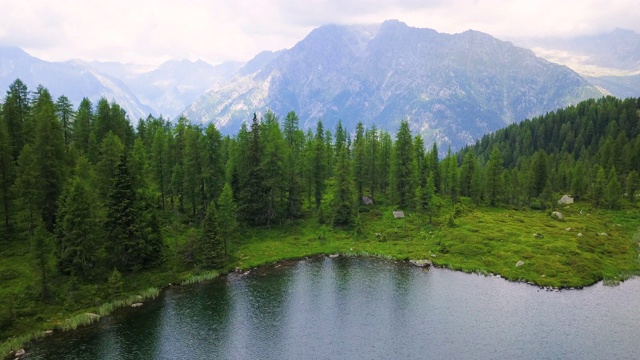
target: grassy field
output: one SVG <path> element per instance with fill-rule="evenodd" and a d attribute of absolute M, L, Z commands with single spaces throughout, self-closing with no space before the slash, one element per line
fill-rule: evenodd
<path fill-rule="evenodd" d="M 477 208 L 467 204 L 455 219 L 453 225 L 448 224 L 448 214 L 436 217 L 432 226 L 424 214 L 406 213 L 405 219 L 393 219 L 390 209 L 374 209 L 361 213 L 363 228 L 361 234 L 320 225 L 312 219 L 294 226 L 249 231 L 237 247 L 235 263 L 240 268 L 253 267 L 283 259 L 297 258 L 317 254 L 350 253 L 386 256 L 401 260 L 416 259 L 431 259 L 435 265 L 463 271 L 498 274 L 510 280 L 525 281 L 541 286 L 562 287 L 583 287 L 601 280 L 614 283 L 639 273 L 640 269 L 638 258 L 640 215 L 636 209 L 614 211 L 596 210 L 576 204 L 558 209 L 565 217 L 562 221 L 553 219 L 547 212 L 527 210 L 518 211 L 499 208 Z M 515 267 L 518 261 L 524 262 L 523 266 Z"/>
<path fill-rule="evenodd" d="M 455 217 L 451 220 L 452 206 L 442 206 L 430 225 L 427 215 L 407 212 L 405 219 L 393 219 L 392 208 L 384 207 L 361 208 L 359 231 L 320 225 L 315 217 L 275 227 L 242 230 L 237 240 L 230 244 L 231 256 L 227 271 L 237 268 L 247 269 L 285 259 L 293 259 L 319 254 L 344 254 L 380 256 L 402 260 L 415 259 L 431 259 L 435 265 L 468 272 L 498 274 L 507 279 L 554 287 L 580 287 L 590 285 L 600 280 L 613 284 L 640 273 L 638 250 L 640 243 L 640 213 L 636 207 L 613 211 L 597 209 L 578 203 L 557 209 L 565 216 L 563 221 L 554 219 L 545 211 L 479 207 L 464 201 Z M 158 289 L 172 282 L 185 284 L 214 278 L 218 273 L 184 266 L 174 253 L 194 233 L 185 225 L 173 225 L 167 229 L 168 253 L 167 261 L 159 268 L 123 276 L 122 295 L 116 298 L 109 294 L 107 283 L 95 284 L 70 282 L 66 277 L 52 275 L 53 301 L 46 303 L 36 300 L 38 278 L 30 261 L 28 244 L 14 244 L 0 251 L 0 354 L 5 354 L 32 338 L 40 337 L 48 329 L 62 330 L 96 320 L 85 313 L 105 315 L 118 306 L 126 306 L 139 297 L 153 297 Z"/>

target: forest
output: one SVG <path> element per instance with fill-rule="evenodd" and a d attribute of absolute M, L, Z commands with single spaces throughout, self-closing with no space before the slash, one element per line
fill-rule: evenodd
<path fill-rule="evenodd" d="M 409 121 L 401 121 L 396 134 L 358 123 L 355 129 L 345 129 L 339 121 L 336 129 L 327 129 L 319 119 L 313 129 L 303 129 L 294 110 L 281 119 L 270 111 L 247 120 L 235 136 L 223 136 L 212 122 L 207 125 L 195 124 L 182 116 L 175 122 L 151 116 L 139 120 L 135 128 L 120 106 L 103 98 L 95 104 L 85 98 L 76 108 L 64 95 L 54 100 L 45 87 L 31 91 L 18 79 L 10 86 L 2 102 L 0 114 L 0 255 L 20 265 L 17 270 L 0 261 L 0 339 L 25 331 L 61 313 L 70 313 L 97 305 L 150 282 L 158 282 L 207 269 L 231 270 L 243 260 L 242 237 L 260 240 L 272 232 L 313 225 L 321 232 L 335 232 L 352 238 L 369 231 L 372 237 L 387 239 L 382 230 L 365 231 L 373 218 L 380 218 L 392 210 L 404 210 L 424 233 L 451 226 L 471 211 L 537 212 L 545 216 L 557 207 L 557 200 L 565 193 L 593 211 L 637 211 L 640 183 L 640 99 L 618 99 L 610 97 L 587 101 L 516 124 L 490 134 L 458 152 L 444 151 L 433 144 L 425 144 L 421 135 L 412 133 Z M 442 261 L 456 254 L 456 239 L 446 243 L 436 242 Z M 595 269 L 583 283 L 602 279 L 602 269 Z M 472 266 L 498 272 L 500 267 L 488 262 Z M 363 203 L 366 196 L 374 205 Z M 564 285 L 562 279 L 552 285 Z"/>

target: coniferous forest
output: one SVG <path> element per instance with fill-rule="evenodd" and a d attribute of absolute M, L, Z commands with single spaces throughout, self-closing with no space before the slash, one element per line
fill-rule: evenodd
<path fill-rule="evenodd" d="M 503 272 L 507 278 L 520 279 L 552 269 L 556 273 L 538 281 L 555 286 L 592 283 L 606 277 L 607 271 L 637 271 L 637 264 L 610 268 L 608 261 L 636 257 L 629 235 L 640 198 L 640 99 L 621 100 L 612 97 L 590 100 L 502 129 L 455 153 L 427 143 L 402 120 L 395 134 L 358 123 L 355 129 L 325 127 L 320 119 L 313 129 L 303 129 L 294 110 L 282 117 L 269 111 L 247 120 L 237 134 L 224 137 L 213 123 L 203 126 L 183 117 L 174 122 L 150 116 L 133 124 L 119 105 L 103 99 L 94 104 L 87 99 L 72 105 L 64 95 L 55 100 L 46 88 L 29 89 L 17 79 L 3 97 L 0 115 L 0 253 L 5 260 L 0 263 L 0 339 L 62 320 L 52 314 L 68 315 L 117 298 L 127 292 L 171 282 L 212 268 L 222 271 L 295 255 L 272 239 L 289 236 L 302 255 L 342 249 L 338 243 L 364 242 L 374 252 L 402 258 L 431 253 L 434 263 L 470 271 Z M 558 207 L 557 200 L 566 193 L 576 199 L 575 218 L 587 211 L 605 218 L 608 223 L 623 222 L 620 238 L 587 236 L 575 247 L 579 253 L 566 264 L 549 262 L 524 274 L 501 269 L 512 257 L 500 258 L 513 234 L 492 233 L 493 222 L 483 226 L 484 216 L 525 218 L 541 222 Z M 553 247 L 553 237 L 547 236 L 545 245 L 530 245 L 554 256 L 572 252 L 574 248 Z M 526 260 L 539 255 L 524 245 L 512 252 Z M 404 225 L 391 219 L 390 210 L 405 210 Z M 478 235 L 478 244 L 459 234 L 462 228 Z M 250 259 L 248 243 L 265 259 Z M 578 275 L 567 275 L 556 269 L 578 268 Z M 365 205 L 363 197 L 373 199 L 373 205 Z M 588 227 L 582 219 L 575 225 Z"/>

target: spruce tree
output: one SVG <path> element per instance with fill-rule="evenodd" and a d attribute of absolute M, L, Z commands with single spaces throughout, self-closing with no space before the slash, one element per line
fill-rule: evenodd
<path fill-rule="evenodd" d="M 324 133 L 322 121 L 318 120 L 314 141 L 313 170 L 314 187 L 315 191 L 314 194 L 316 210 L 320 208 L 321 202 L 324 192 L 324 185 L 326 173 L 326 145 L 324 141 Z"/>
<path fill-rule="evenodd" d="M 613 209 L 618 209 L 620 206 L 620 198 L 622 191 L 620 183 L 618 179 L 615 166 L 612 166 L 609 172 L 609 176 L 607 182 L 605 193 L 606 203 L 608 208 Z"/>
<path fill-rule="evenodd" d="M 29 93 L 27 87 L 20 79 L 16 79 L 9 87 L 2 109 L 2 116 L 6 124 L 8 135 L 11 142 L 13 158 L 17 159 L 23 147 L 32 135 L 26 130 L 30 109 L 30 104 Z"/>
<path fill-rule="evenodd" d="M 5 121 L 0 114 L 0 203 L 1 201 L 0 213 L 2 214 L 3 230 L 0 234 L 0 239 L 6 237 L 7 239 L 11 230 L 12 216 L 13 218 L 12 207 L 12 198 L 11 187 L 15 179 L 15 165 L 11 145 Z"/>
<path fill-rule="evenodd" d="M 29 236 L 33 235 L 33 232 L 37 223 L 41 218 L 40 212 L 41 208 L 40 205 L 42 188 L 39 183 L 40 171 L 35 151 L 31 145 L 27 144 L 23 148 L 18 159 L 18 165 L 16 171 L 16 179 L 12 191 L 15 197 L 16 215 L 17 225 L 20 232 Z"/>
<path fill-rule="evenodd" d="M 592 199 L 595 205 L 598 206 L 602 205 L 604 201 L 605 194 L 607 181 L 606 180 L 604 169 L 597 165 L 593 168 L 596 173 L 596 176 L 592 191 Z"/>
<path fill-rule="evenodd" d="M 486 166 L 485 182 L 486 194 L 491 206 L 496 206 L 501 192 L 501 178 L 503 169 L 502 164 L 503 162 L 502 157 L 498 148 L 494 147 Z"/>
<path fill-rule="evenodd" d="M 297 218 L 301 216 L 303 191 L 302 186 L 303 160 L 300 158 L 303 156 L 304 134 L 299 128 L 298 124 L 299 120 L 295 112 L 292 111 L 287 114 L 284 124 L 284 139 L 286 146 L 286 194 L 287 198 L 286 203 L 285 216 L 289 219 Z"/>
<path fill-rule="evenodd" d="M 55 104 L 56 113 L 61 123 L 63 134 L 63 138 L 65 146 L 69 146 L 71 142 L 72 136 L 72 132 L 74 117 L 73 107 L 70 101 L 66 96 L 62 95 L 57 100 Z"/>
<path fill-rule="evenodd" d="M 228 245 L 229 241 L 235 238 L 238 225 L 237 222 L 237 208 L 233 196 L 232 189 L 229 183 L 225 183 L 217 203 L 217 219 L 219 231 L 224 244 L 224 257 L 227 258 L 228 254 Z"/>
<path fill-rule="evenodd" d="M 46 229 L 46 225 L 39 219 L 38 219 L 33 233 L 30 235 L 31 255 L 40 280 L 40 296 L 43 301 L 48 301 L 50 298 L 50 293 L 48 277 L 50 270 L 51 255 L 53 248 L 53 237 Z"/>
<path fill-rule="evenodd" d="M 41 199 L 39 203 L 42 210 L 41 215 L 49 232 L 53 232 L 56 219 L 58 201 L 65 179 L 67 162 L 62 127 L 55 114 L 55 106 L 47 89 L 39 86 L 33 109 L 35 124 L 36 122 L 34 149 L 38 163 L 39 171 L 39 179 L 38 184 L 41 188 Z"/>
<path fill-rule="evenodd" d="M 333 212 L 333 225 L 338 226 L 348 226 L 353 224 L 356 216 L 356 210 L 354 204 L 354 191 L 353 184 L 350 172 L 350 165 L 346 151 L 346 147 L 341 147 L 337 154 L 335 174 L 335 183 L 333 189 L 333 195 L 331 207 Z"/>
<path fill-rule="evenodd" d="M 400 128 L 396 136 L 396 140 L 393 154 L 394 154 L 393 174 L 396 203 L 400 208 L 410 207 L 415 190 L 415 175 L 412 162 L 413 158 L 413 150 L 412 137 L 409 128 L 408 122 L 405 120 L 401 122 Z"/>
<path fill-rule="evenodd" d="M 224 243 L 219 230 L 215 203 L 212 201 L 207 208 L 206 214 L 203 225 L 203 232 L 201 242 L 202 255 L 203 259 L 203 264 L 205 267 L 218 269 L 223 267 L 225 263 L 225 254 Z"/>
<path fill-rule="evenodd" d="M 627 195 L 632 204 L 636 204 L 636 195 L 640 186 L 640 182 L 639 177 L 637 171 L 633 170 L 627 176 L 626 181 L 626 189 Z"/>
<path fill-rule="evenodd" d="M 81 154 L 90 155 L 90 146 L 94 144 L 90 141 L 92 132 L 91 129 L 93 121 L 93 113 L 92 104 L 88 98 L 83 98 L 79 106 L 74 120 L 71 125 L 71 132 L 73 147 Z"/>
<path fill-rule="evenodd" d="M 57 257 L 59 270 L 63 273 L 81 277 L 90 276 L 96 272 L 95 266 L 98 261 L 96 256 L 101 245 L 101 232 L 100 225 L 103 220 L 100 215 L 100 207 L 96 190 L 90 184 L 85 177 L 79 176 L 80 168 L 89 163 L 85 158 L 80 158 L 79 163 L 76 167 L 76 175 L 72 180 L 70 185 L 61 198 L 61 203 L 58 215 L 58 222 L 56 226 L 57 242 Z"/>

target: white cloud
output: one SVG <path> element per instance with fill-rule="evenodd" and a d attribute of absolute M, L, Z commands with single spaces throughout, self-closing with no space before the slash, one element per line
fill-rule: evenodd
<path fill-rule="evenodd" d="M 610 31 L 617 27 L 625 28 L 640 32 L 640 2 L 633 0 L 610 0 L 606 4 L 595 0 L 572 1 L 530 0 L 469 0 L 397 1 L 371 0 L 361 1 L 323 0 L 227 1 L 188 0 L 179 2 L 166 0 L 148 1 L 122 0 L 98 1 L 93 0 L 35 1 L 0 0 L 0 44 L 21 46 L 34 55 L 49 60 L 81 59 L 146 63 L 157 63 L 172 58 L 203 59 L 213 63 L 229 60 L 246 60 L 262 50 L 275 50 L 292 46 L 314 28 L 329 23 L 377 23 L 389 18 L 396 18 L 412 26 L 433 28 L 441 32 L 453 33 L 473 29 L 486 32 L 503 39 L 525 36 L 566 36 Z"/>

